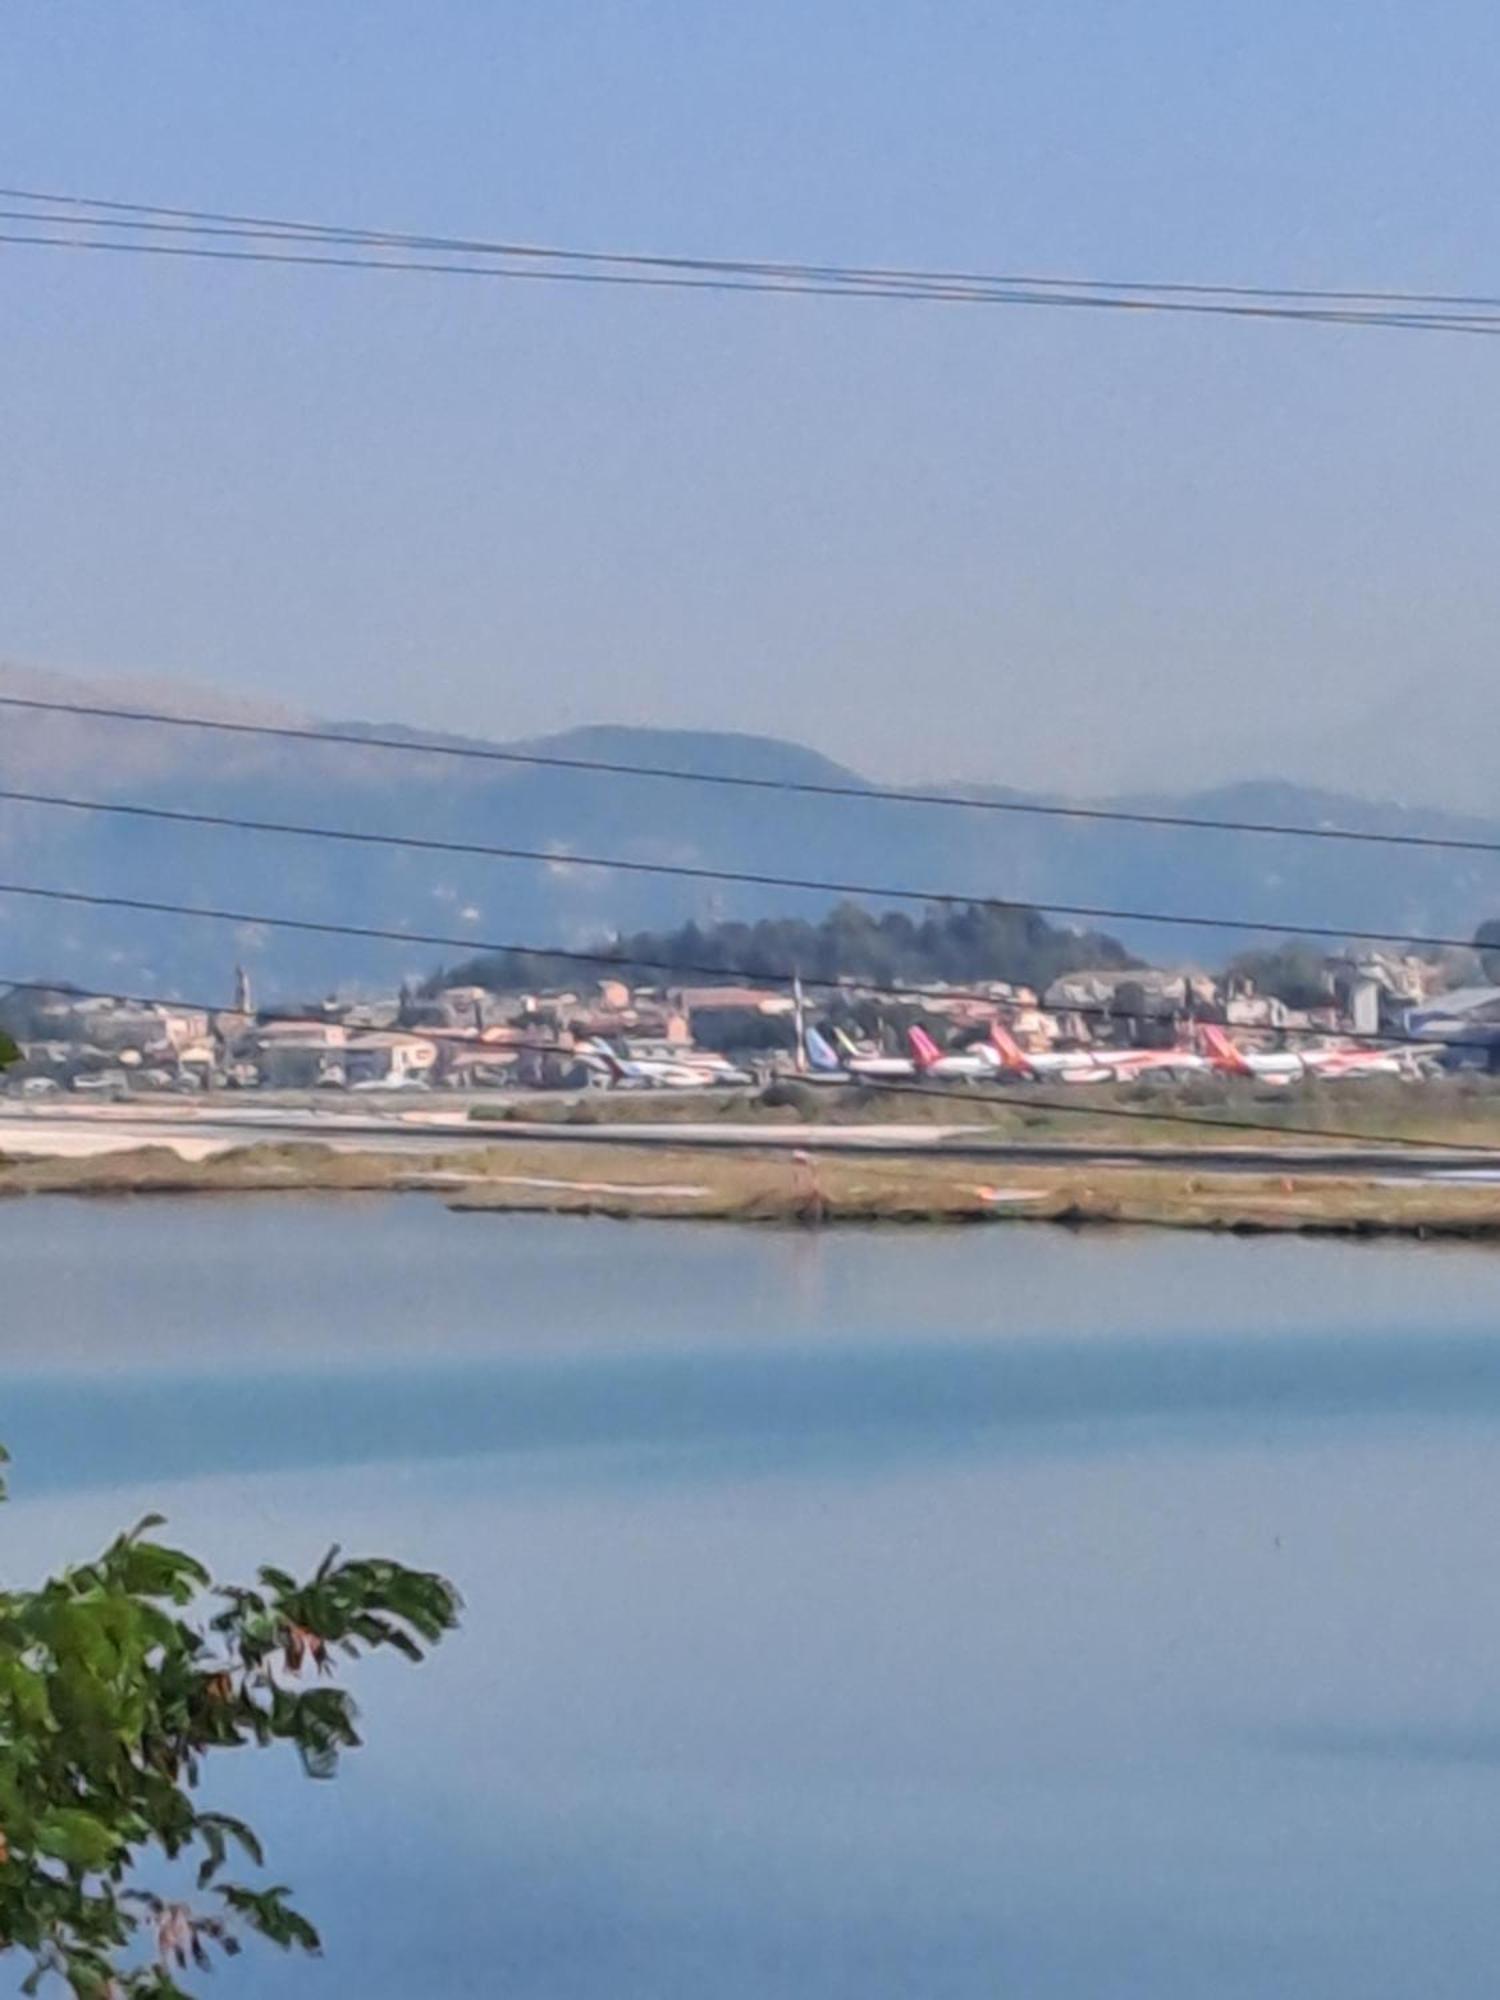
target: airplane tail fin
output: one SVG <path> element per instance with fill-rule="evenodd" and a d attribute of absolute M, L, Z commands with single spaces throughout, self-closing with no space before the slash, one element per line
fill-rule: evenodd
<path fill-rule="evenodd" d="M 1211 1062 L 1219 1069 L 1238 1074 L 1245 1074 L 1250 1069 L 1242 1052 L 1220 1025 L 1213 1023 L 1202 1023 L 1199 1030 L 1205 1051 Z"/>
<path fill-rule="evenodd" d="M 997 1019 L 991 1026 L 990 1039 L 999 1057 L 1002 1069 L 1011 1072 L 1025 1072 L 1030 1070 L 1031 1066 L 1024 1051 L 1006 1024 Z"/>
<path fill-rule="evenodd" d="M 913 1025 L 908 1032 L 908 1038 L 915 1064 L 919 1071 L 926 1071 L 940 1060 L 941 1052 L 921 1025 Z"/>
<path fill-rule="evenodd" d="M 826 1074 L 837 1073 L 841 1067 L 838 1055 L 816 1026 L 808 1026 L 804 1036 L 804 1050 L 809 1069 L 815 1073 Z"/>

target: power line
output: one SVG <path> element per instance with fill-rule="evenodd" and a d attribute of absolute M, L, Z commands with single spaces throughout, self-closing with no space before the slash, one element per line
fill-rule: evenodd
<path fill-rule="evenodd" d="M 1034 904 L 1015 898 L 828 878 L 799 877 L 776 873 L 582 853 L 409 834 L 396 834 L 55 794 L 0 787 L 0 800 L 78 812 L 349 844 L 635 874 L 954 907 L 1046 912 L 1070 918 L 1324 940 L 1351 935 L 1376 942 L 1432 949 L 1471 949 L 1473 940 L 1419 933 L 1388 932 L 1361 926 L 1338 926 L 1070 903 L 1046 899 Z"/>
<path fill-rule="evenodd" d="M 1500 1146 L 1476 1142 L 1459 1147 L 1444 1139 L 1326 1127 L 1289 1126 L 1278 1121 L 1215 1117 L 1207 1113 L 1135 1106 L 1087 1104 L 1037 1096 L 1028 1085 L 1014 1108 L 1060 1115 L 1189 1126 L 1219 1133 L 1242 1131 L 1274 1134 L 1283 1138 L 1314 1138 L 1364 1146 L 1390 1146 L 1393 1159 L 1403 1150 L 1500 1156 Z M 12 991 L 57 992 L 73 998 L 111 999 L 123 1004 L 169 1007 L 211 1013 L 233 1013 L 237 1010 L 213 1002 L 82 987 L 67 981 L 15 980 L 0 974 L 0 981 Z M 962 1102 L 964 1092 L 940 1086 L 850 1076 L 847 1085 L 882 1095 L 919 1097 L 956 1105 Z M 522 1044 L 492 1044 L 497 1058 L 508 1048 L 571 1055 L 583 1053 L 573 1044 L 533 1041 Z M 914 1157 L 943 1158 L 941 1151 L 926 1147 L 908 1149 Z M 296 1025 L 325 1025 L 321 1016 L 290 1017 Z M 448 1128 L 432 1128 L 434 1139 L 444 1136 Z M 628 1143 L 628 1128 L 622 1128 L 621 1143 Z M 1211 1167 L 1212 1152 L 1202 1156 Z M 895 1156 L 902 1150 L 893 1146 L 889 1151 Z M 1004 1141 L 995 1149 L 1002 1156 Z"/>
<path fill-rule="evenodd" d="M 130 803 L 95 801 L 0 788 L 0 800 L 158 821 L 498 859 L 759 884 L 803 890 L 912 900 L 962 908 L 989 908 L 1031 911 L 1034 906 L 974 895 L 844 883 L 593 856 L 560 855 L 552 851 L 324 827 Z M 616 952 L 613 961 L 710 977 L 755 977 L 787 982 L 799 975 L 782 972 L 758 972 L 709 964 L 646 960 Z M 978 988 L 947 985 L 906 986 L 871 978 L 870 985 L 929 998 L 989 1000 L 994 996 Z M 1071 1003 L 1059 1010 L 1081 1018 L 1114 1022 L 1148 1020 L 1156 1017 L 1107 1006 Z M 1374 1033 L 1348 1030 L 1339 1038 L 1386 1045 L 1431 1046 L 1431 1038 L 1392 1031 Z M 540 947 L 513 945 L 490 947 L 468 940 L 469 955 L 481 955 L 491 949 L 565 958 L 569 954 Z M 808 977 L 805 984 L 836 988 L 847 982 Z"/>
<path fill-rule="evenodd" d="M 40 233 L 0 232 L 0 243 L 82 251 L 233 262 L 485 278 L 529 282 L 560 282 L 601 286 L 720 292 L 762 292 L 825 296 L 1006 304 L 1111 305 L 1125 309 L 1139 303 L 1131 300 L 976 291 L 919 286 L 881 286 L 746 274 L 740 277 L 590 268 L 519 267 L 444 260 L 302 253 L 295 251 L 217 248 L 203 245 L 102 241 Z M 1412 326 L 1484 333 L 1500 332 L 1500 322 L 1417 315 L 1331 311 L 1257 309 L 1163 304 L 1161 310 L 1219 312 L 1247 316 Z M 309 237 L 296 240 L 319 242 L 343 239 Z M 255 240 L 279 240 L 266 231 Z"/>
<path fill-rule="evenodd" d="M 1356 1144 L 1412 1148 L 1417 1151 L 1469 1152 L 1500 1157 L 1500 1146 L 1482 1143 L 1458 1148 L 1446 1140 L 1382 1133 L 1360 1133 L 1347 1128 L 1290 1126 L 1266 1120 L 1218 1119 L 1207 1113 L 1151 1109 L 1135 1106 L 1085 1106 L 1054 1099 L 1036 1099 L 1028 1089 L 1018 1108 L 1042 1109 L 1051 1114 L 1091 1116 L 1097 1119 L 1123 1118 L 1166 1122 L 1222 1132 L 1235 1129 L 1276 1133 L 1283 1137 L 1324 1139 Z M 952 1097 L 952 1093 L 936 1087 L 897 1083 L 879 1086 L 894 1096 Z M 1211 1167 L 1212 1151 L 1201 1154 L 1206 1170 Z M 1080 1159 L 1086 1163 L 1090 1153 L 1080 1147 Z"/>
<path fill-rule="evenodd" d="M 864 980 L 825 977 L 755 964 L 730 965 L 659 958 L 615 947 L 594 951 L 578 947 L 540 946 L 520 942 L 252 912 L 111 893 L 71 890 L 12 881 L 0 881 L 0 894 L 47 902 L 207 920 L 247 927 L 461 951 L 466 957 L 509 956 L 593 967 L 646 970 L 680 976 L 687 974 L 715 981 L 738 978 L 791 987 L 800 979 L 804 986 L 840 993 L 855 985 L 877 988 L 882 994 L 911 999 L 994 1001 L 995 996 L 975 988 L 896 979 Z"/>
<path fill-rule="evenodd" d="M 1395 294 L 1288 292 L 1252 287 L 1180 285 L 1141 287 L 1110 281 L 987 278 L 976 274 L 885 271 L 868 267 L 825 267 L 653 257 L 611 252 L 584 252 L 337 230 L 313 224 L 285 224 L 120 203 L 82 203 L 71 197 L 41 197 L 13 191 L 10 198 L 127 210 L 139 215 L 195 217 L 184 233 L 229 235 L 239 239 L 337 241 L 380 247 L 416 247 L 610 267 L 606 269 L 511 269 L 410 259 L 364 258 L 162 243 L 87 242 L 66 236 L 3 234 L 0 242 L 128 253 L 498 277 L 721 290 L 761 290 L 1018 305 L 1040 305 L 1181 312 L 1484 333 L 1500 332 L 1500 321 L 1489 316 L 1332 309 L 1329 300 L 1397 299 Z M 990 900 L 928 892 L 580 856 L 558 856 L 533 850 L 380 835 L 68 798 L 55 795 L 7 793 L 15 801 L 273 833 L 480 854 L 506 859 L 565 862 L 577 865 L 933 902 L 963 903 Z M 0 892 L 96 906 L 108 906 L 319 933 L 503 952 L 534 948 L 364 926 L 331 924 L 17 884 L 0 884 Z M 968 801 L 935 794 L 923 802 L 1036 812 L 1083 819 L 1129 819 L 1150 825 L 1218 826 L 1227 831 L 1301 833 L 1308 837 L 1365 839 L 1390 844 L 1500 849 L 1500 844 L 1357 833 L 1353 830 L 1282 828 L 1267 824 L 1197 821 L 1186 816 L 1134 814 L 1100 809 L 1031 806 L 1009 801 Z M 780 783 L 571 760 L 493 752 L 494 760 L 617 770 L 631 774 L 877 797 L 899 797 L 918 803 L 920 794 L 883 794 L 875 789 Z M 1118 921 L 1150 921 L 1327 938 L 1335 933 L 1309 926 L 1268 925 L 1241 920 L 1096 909 L 1089 906 L 1050 905 L 1059 913 Z M 348 734 L 283 730 L 241 725 L 262 733 L 423 752 L 424 746 Z M 651 964 L 647 959 L 552 949 L 540 955 L 578 962 Z M 1409 294 L 1403 302 L 1427 305 L 1491 306 L 1496 301 Z M 1206 302 L 1223 299 L 1285 299 L 1289 297 L 1324 300 L 1322 307 Z M 1388 933 L 1386 941 L 1437 946 L 1468 942 Z M 192 727 L 236 727 L 187 718 L 131 716 L 120 710 L 119 719 L 181 721 Z M 1222 1131 L 1222 1122 L 1165 1113 L 1136 1112 L 1127 1114 L 1211 1125 Z M 661 965 L 659 969 L 724 976 L 728 968 Z M 952 996 L 954 989 L 908 986 L 903 990 Z M 137 221 L 130 228 L 162 230 L 175 224 Z M 432 746 L 425 754 L 458 754 L 454 746 Z M 1174 298 L 1135 296 L 1143 291 L 1186 295 Z M 30 214 L 11 212 L 0 219 L 31 221 Z M 12 706 L 66 706 L 12 701 Z M 100 216 L 84 219 L 93 227 L 103 226 Z M 749 976 L 785 979 L 788 975 L 761 973 Z"/>
<path fill-rule="evenodd" d="M 883 787 L 867 783 L 767 777 L 564 754 L 316 726 L 295 726 L 0 693 L 0 708 L 133 724 L 486 763 L 711 786 L 757 792 L 1188 831 L 1242 834 L 1439 851 L 1500 855 L 1500 839 L 1405 833 L 1342 826 L 1230 817 L 1211 817 L 1152 810 L 994 797 L 971 793 Z"/>
<path fill-rule="evenodd" d="M 482 278 L 497 280 L 724 293 L 749 292 L 958 304 L 1100 310 L 1371 327 L 1492 337 L 1500 333 L 1500 317 L 1487 315 L 1251 303 L 1022 288 L 853 283 L 753 275 L 736 277 L 669 271 L 485 264 L 404 256 L 362 256 L 278 249 L 216 247 L 199 243 L 102 241 L 38 231 L 0 231 L 0 243 L 83 252 L 179 259 Z"/>
<path fill-rule="evenodd" d="M 453 253 L 733 274 L 746 273 L 876 284 L 1057 289 L 1190 296 L 1485 309 L 1500 307 L 1500 295 L 1432 292 L 1412 289 L 1290 286 L 1100 278 L 880 265 L 837 264 L 589 250 L 511 240 L 373 228 L 2 187 L 0 197 L 33 205 L 8 219 L 47 220 L 49 210 L 73 211 L 81 223 L 132 230 L 179 228 L 194 233 L 232 233 L 447 251 Z"/>
<path fill-rule="evenodd" d="M 618 954 L 609 960 L 588 959 L 588 963 L 643 967 L 654 972 L 682 972 L 710 980 L 748 978 L 788 987 L 800 978 L 803 985 L 833 993 L 859 988 L 912 1000 L 971 1000 L 987 1006 L 1024 1006 L 1024 1002 L 1008 1002 L 982 986 L 949 986 L 945 984 L 921 984 L 846 974 L 840 978 L 824 978 L 783 970 L 640 958 Z M 180 994 L 127 994 L 111 988 L 77 988 L 68 980 L 11 980 L 7 983 L 44 992 L 81 992 L 93 998 L 123 1000 L 144 1006 L 194 1006 L 215 1012 L 227 1012 L 219 1000 L 184 1000 Z M 1163 1014 L 1070 999 L 1051 1010 L 1080 1020 L 1096 1020 L 1115 1026 L 1160 1026 Z M 1335 1040 L 1379 1048 L 1434 1048 L 1441 1039 L 1396 1028 L 1340 1028 Z M 568 958 L 568 952 L 530 944 L 508 944 L 499 950 L 541 958 Z M 1192 1003 L 1173 1011 L 1192 1019 Z M 1272 1030 L 1276 1034 L 1307 1034 L 1316 1030 Z M 482 945 L 478 953 L 469 956 L 487 956 Z M 405 941 L 409 932 L 397 932 Z"/>
<path fill-rule="evenodd" d="M 1500 1146 L 1484 1142 L 1453 1143 L 1447 1140 L 1331 1127 L 1310 1127 L 1234 1117 L 1220 1119 L 1204 1113 L 1130 1106 L 1093 1106 L 1038 1097 L 1029 1090 L 1014 1108 L 1056 1115 L 1186 1126 L 1222 1134 L 1241 1132 L 1272 1135 L 1284 1139 L 1315 1138 L 1368 1148 L 1390 1148 L 1386 1156 L 1394 1163 L 1405 1152 L 1434 1152 L 1446 1155 L 1500 1157 Z M 939 1087 L 893 1082 L 864 1085 L 852 1078 L 848 1087 L 866 1089 L 891 1098 L 910 1097 L 960 1104 L 962 1094 Z M 940 1144 L 918 1145 L 881 1144 L 882 1156 L 954 1161 L 974 1157 L 945 1152 Z M 435 1147 L 454 1136 L 453 1128 L 407 1123 L 400 1128 L 406 1136 L 431 1136 Z M 568 1045 L 531 1042 L 520 1046 L 530 1053 L 585 1054 Z M 493 1143 L 525 1143 L 534 1135 L 507 1126 L 496 1129 Z M 1193 1154 L 1200 1171 L 1214 1172 L 1214 1150 L 1204 1149 Z M 622 1124 L 607 1136 L 613 1143 L 631 1144 L 631 1127 Z M 1099 1157 L 1092 1147 L 1075 1148 L 1078 1165 L 1090 1165 Z M 992 1148 L 996 1160 L 1004 1160 L 1017 1142 L 999 1139 Z M 675 1143 L 690 1151 L 696 1142 L 690 1134 Z M 306 1143 L 319 1143 L 317 1129 L 307 1128 Z M 255 1143 L 255 1127 L 247 1126 L 245 1143 Z M 1067 1157 L 1057 1156 L 1051 1164 L 1069 1165 Z M 600 1134 L 590 1133 L 590 1143 L 599 1143 Z M 1267 1171 L 1284 1170 L 1288 1160 Z M 778 1143 L 769 1131 L 766 1144 Z M 1321 1165 L 1316 1154 L 1310 1155 L 1313 1165 Z M 1150 1166 L 1149 1158 L 1137 1163 Z"/>
<path fill-rule="evenodd" d="M 739 976 L 789 986 L 799 977 L 797 971 L 748 966 L 737 967 L 659 959 L 613 948 L 595 951 L 574 947 L 537 946 L 521 942 L 266 914 L 110 893 L 70 890 L 11 881 L 0 881 L 0 894 L 76 906 L 123 909 L 141 913 L 196 918 L 242 926 L 461 951 L 466 957 L 511 955 L 585 966 L 651 970 L 671 974 L 690 974 L 718 981 Z M 964 997 L 961 989 L 935 984 L 881 981 L 883 992 L 929 998 Z M 803 976 L 804 985 L 838 990 L 846 981 Z"/>

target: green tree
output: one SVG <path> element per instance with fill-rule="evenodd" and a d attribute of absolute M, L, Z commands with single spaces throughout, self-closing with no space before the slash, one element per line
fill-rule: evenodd
<path fill-rule="evenodd" d="M 671 984 L 674 970 L 689 984 L 711 978 L 788 980 L 795 970 L 812 983 L 851 978 L 874 984 L 1007 980 L 1043 988 L 1065 973 L 1085 967 L 1128 967 L 1139 963 L 1108 935 L 1059 929 L 1032 907 L 983 901 L 926 910 L 916 919 L 903 910 L 874 911 L 846 900 L 815 921 L 794 917 L 722 922 L 707 928 L 690 922 L 673 931 L 620 935 L 604 947 L 609 960 L 596 966 L 527 953 L 486 954 L 434 975 L 426 989 L 434 992 L 447 983 L 483 985 L 494 990 L 523 990 L 585 982 L 609 969 L 654 985 Z"/>
<path fill-rule="evenodd" d="M 232 1856 L 259 1872 L 263 1853 L 253 1829 L 227 1813 L 201 1809 L 195 1795 L 208 1756 L 239 1747 L 292 1746 L 308 1776 L 326 1780 L 359 1739 L 355 1702 L 333 1677 L 336 1661 L 390 1648 L 414 1661 L 456 1623 L 460 1601 L 446 1580 L 381 1559 L 343 1560 L 335 1549 L 305 1583 L 276 1568 L 262 1568 L 254 1588 L 217 1585 L 195 1557 L 151 1538 L 161 1519 L 151 1516 L 111 1543 L 97 1559 L 48 1579 L 38 1589 L 0 1591 L 0 1949 L 30 1958 L 22 1992 L 38 1994 L 55 1979 L 78 2000 L 185 2000 L 180 1978 L 208 1968 L 215 1952 L 234 1955 L 254 1933 L 282 1948 L 318 1951 L 318 1934 L 281 1885 L 226 1872 Z"/>

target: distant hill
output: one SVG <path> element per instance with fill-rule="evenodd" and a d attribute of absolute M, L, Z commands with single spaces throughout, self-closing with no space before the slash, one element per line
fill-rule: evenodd
<path fill-rule="evenodd" d="M 6 879 L 467 938 L 585 946 L 616 933 L 775 915 L 817 917 L 835 899 L 768 888 L 601 872 L 569 864 L 570 851 L 904 886 L 1049 906 L 1049 901 L 1332 924 L 1353 935 L 1388 928 L 1469 935 L 1482 917 L 1500 913 L 1500 859 L 1252 836 L 1178 832 L 909 806 L 893 799 L 840 800 L 539 768 L 34 716 L 0 712 L 0 783 L 170 806 L 551 849 L 549 864 L 518 864 L 178 827 L 9 804 L 0 806 L 0 874 Z M 266 996 L 293 997 L 331 986 L 419 979 L 464 950 L 342 940 L 35 903 L 0 894 L 0 978 L 51 978 L 228 1000 L 233 963 L 245 961 Z M 798 744 L 752 736 L 592 726 L 524 745 L 547 756 L 593 758 L 823 783 L 860 783 L 858 775 Z M 1408 805 L 1380 804 L 1278 782 L 1246 783 L 1190 795 L 1164 793 L 1125 802 L 1201 815 L 1288 820 L 1500 840 L 1500 821 Z M 1097 924 L 1146 957 L 1212 965 L 1247 942 L 1237 932 L 1177 930 L 1145 922 Z M 0 687 L 119 702 L 121 689 L 10 673 Z M 285 715 L 219 700 L 216 712 Z M 354 722 L 339 727 L 392 735 L 400 726 Z M 146 705 L 170 707 L 173 695 L 155 687 Z M 183 706 L 203 710 L 212 698 L 195 692 Z"/>

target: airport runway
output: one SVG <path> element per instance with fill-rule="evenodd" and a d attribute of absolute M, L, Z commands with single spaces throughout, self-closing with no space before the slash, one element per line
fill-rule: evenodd
<path fill-rule="evenodd" d="M 1022 1165 L 1154 1166 L 1260 1174 L 1286 1172 L 1407 1178 L 1500 1172 L 1500 1152 L 1484 1148 L 1392 1148 L 1304 1143 L 1104 1145 L 995 1140 L 976 1125 L 644 1123 L 584 1125 L 522 1121 L 475 1123 L 459 1110 L 445 1115 L 428 1110 L 365 1114 L 273 1108 L 193 1110 L 179 1105 L 13 1108 L 0 1112 L 0 1154 L 80 1158 L 152 1145 L 167 1146 L 186 1159 L 198 1160 L 230 1147 L 261 1143 L 315 1143 L 350 1153 L 429 1153 L 522 1143 L 730 1150 L 801 1150 L 851 1154 L 907 1153 Z"/>

